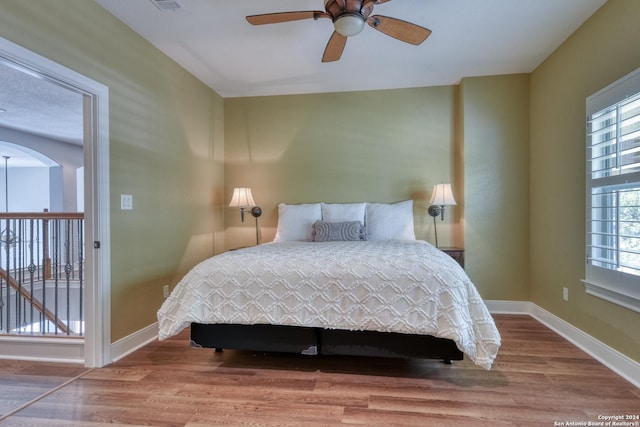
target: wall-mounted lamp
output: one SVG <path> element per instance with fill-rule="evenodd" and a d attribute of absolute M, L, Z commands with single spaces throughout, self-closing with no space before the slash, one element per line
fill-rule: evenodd
<path fill-rule="evenodd" d="M 436 218 L 439 214 L 444 221 L 445 206 L 457 205 L 452 192 L 451 185 L 442 183 L 434 185 L 433 191 L 430 202 L 431 205 L 428 209 L 428 214 L 434 218 L 434 227 L 436 247 L 438 247 L 437 227 L 436 222 Z"/>
<path fill-rule="evenodd" d="M 262 213 L 261 208 L 257 206 L 253 198 L 251 188 L 234 188 L 232 198 L 229 207 L 240 208 L 241 217 L 241 221 L 244 222 L 244 214 L 247 209 L 255 219 L 256 223 L 256 244 L 259 244 L 258 225 L 258 218 Z"/>

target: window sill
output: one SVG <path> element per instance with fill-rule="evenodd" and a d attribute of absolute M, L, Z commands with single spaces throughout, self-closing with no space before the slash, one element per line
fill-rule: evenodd
<path fill-rule="evenodd" d="M 591 295 L 621 306 L 636 312 L 640 313 L 640 294 L 633 295 L 632 292 L 621 292 L 621 289 L 615 289 L 614 287 L 605 285 L 591 281 L 583 280 L 582 281 L 585 285 L 586 293 Z"/>

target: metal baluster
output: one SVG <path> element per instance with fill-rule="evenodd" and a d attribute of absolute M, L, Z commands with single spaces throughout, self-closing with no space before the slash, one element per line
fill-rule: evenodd
<path fill-rule="evenodd" d="M 22 286 L 23 282 L 22 271 L 23 264 L 22 263 L 22 243 L 21 239 L 22 227 L 22 220 L 17 220 L 17 225 L 14 221 L 15 230 L 17 231 L 14 247 L 14 252 L 16 259 L 15 267 L 16 269 L 16 275 L 18 282 L 18 288 L 16 292 L 16 332 L 20 335 L 22 332 L 23 323 L 22 318 L 22 303 L 23 299 L 22 294 Z"/>
<path fill-rule="evenodd" d="M 30 263 L 28 269 L 30 276 L 29 280 L 30 286 L 30 293 L 32 298 L 30 302 L 30 313 L 29 320 L 30 328 L 32 335 L 34 332 L 34 308 L 33 304 L 34 290 L 34 274 L 36 270 L 36 266 L 34 262 L 34 219 L 30 219 L 29 224 L 30 224 L 29 231 L 29 240 L 30 244 L 29 247 Z"/>
<path fill-rule="evenodd" d="M 3 297 L 4 279 L 0 277 L 0 332 L 4 332 L 5 331 L 4 324 L 4 301 Z"/>
<path fill-rule="evenodd" d="M 0 278 L 0 333 L 43 335 L 50 334 L 84 336 L 84 220 L 81 214 L 68 217 L 57 214 L 51 215 L 45 214 L 34 217 L 23 214 L 17 214 L 13 218 L 3 213 L 0 221 L 0 225 L 5 225 L 0 240 L 0 264 L 5 270 L 4 277 Z M 79 324 L 74 330 L 69 327 L 72 321 Z M 47 302 L 53 297 L 51 308 L 47 308 Z M 61 282 L 64 269 L 66 285 Z M 77 297 L 71 294 L 76 291 L 74 286 L 78 286 Z M 47 295 L 49 290 L 53 291 L 53 295 Z"/>
<path fill-rule="evenodd" d="M 70 307 L 70 282 L 72 270 L 71 259 L 71 244 L 72 240 L 71 235 L 71 220 L 67 219 L 65 224 L 66 230 L 65 228 L 66 235 L 65 242 L 66 248 L 65 259 L 66 289 L 67 289 L 66 296 L 66 307 L 67 335 L 69 335 L 71 331 L 70 324 L 71 324 Z"/>
<path fill-rule="evenodd" d="M 6 269 L 5 269 L 7 276 L 6 297 L 4 307 L 5 305 L 6 323 L 5 327 L 7 333 L 10 332 L 10 288 L 9 283 L 11 275 L 10 270 L 10 231 L 10 220 L 7 218 L 6 222 L 4 243 L 6 252 Z"/>
<path fill-rule="evenodd" d="M 59 318 L 58 315 L 58 296 L 59 274 L 59 265 L 60 261 L 59 257 L 60 253 L 60 228 L 59 230 L 60 223 L 57 219 L 54 222 L 54 236 L 53 240 L 54 254 L 53 264 L 54 272 L 54 319 L 55 317 L 54 326 L 54 334 L 58 335 L 58 329 L 57 327 Z"/>
<path fill-rule="evenodd" d="M 19 283 L 18 249 L 16 246 L 16 220 L 13 218 L 12 223 L 8 237 L 9 240 L 8 245 L 11 249 L 13 261 L 13 274 L 10 275 Z M 19 333 L 18 328 L 19 327 L 18 310 L 19 305 L 18 303 L 19 295 L 18 290 L 16 290 L 15 297 L 15 310 L 14 314 L 15 318 L 13 330 Z M 11 331 L 11 325 L 8 321 L 8 326 Z M 6 303 L 10 306 L 11 302 Z"/>
<path fill-rule="evenodd" d="M 84 285 L 84 241 L 84 236 L 83 232 L 84 228 L 84 220 L 80 219 L 78 222 L 78 238 L 79 236 L 78 249 L 79 247 L 78 253 L 79 284 L 80 288 L 79 295 L 79 317 L 80 327 L 79 334 L 83 336 L 84 334 L 84 301 L 83 297 Z"/>
<path fill-rule="evenodd" d="M 43 240 L 43 259 L 42 266 L 43 264 L 42 285 L 42 302 L 43 310 L 40 314 L 40 325 L 41 323 L 40 332 L 42 335 L 45 331 L 46 319 L 44 312 L 44 309 L 46 309 L 46 294 L 47 280 L 50 276 L 50 272 L 49 247 L 49 220 L 42 220 Z"/>

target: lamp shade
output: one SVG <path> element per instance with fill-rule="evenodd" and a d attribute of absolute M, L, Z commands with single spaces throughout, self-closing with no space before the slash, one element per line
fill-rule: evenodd
<path fill-rule="evenodd" d="M 253 198 L 251 188 L 234 188 L 232 198 L 229 207 L 243 208 L 256 206 L 255 202 Z"/>
<path fill-rule="evenodd" d="M 434 185 L 433 192 L 431 197 L 430 204 L 434 205 L 443 206 L 455 205 L 457 204 L 452 193 L 451 184 L 445 184 L 443 183 Z"/>

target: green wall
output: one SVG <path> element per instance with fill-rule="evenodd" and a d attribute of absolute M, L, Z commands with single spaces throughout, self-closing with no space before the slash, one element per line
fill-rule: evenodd
<path fill-rule="evenodd" d="M 555 52 L 531 74 L 531 210 L 530 215 L 531 251 L 531 298 L 533 302 L 635 360 L 640 362 L 640 314 L 586 294 L 583 283 L 585 266 L 585 191 L 586 171 L 585 102 L 587 97 L 632 71 L 640 66 L 640 2 L 636 0 L 610 0 L 588 20 Z M 569 302 L 562 301 L 562 287 L 569 288 Z"/>
<path fill-rule="evenodd" d="M 224 148 L 223 105 L 222 98 L 92 1 L 49 0 L 45 1 L 0 0 L 0 36 L 76 71 L 109 87 L 110 131 L 111 275 L 111 333 L 113 342 L 153 323 L 162 300 L 162 285 L 172 285 L 196 262 L 222 249 L 224 245 L 222 207 Z M 133 211 L 120 211 L 120 194 L 133 194 Z"/>
<path fill-rule="evenodd" d="M 529 74 L 466 78 L 461 83 L 461 137 L 462 151 L 461 168 L 464 185 L 464 243 L 466 255 L 465 268 L 484 298 L 495 300 L 529 300 Z"/>
<path fill-rule="evenodd" d="M 292 204 L 310 202 L 340 203 L 345 202 L 393 202 L 412 198 L 415 202 L 415 227 L 418 238 L 433 241 L 432 218 L 425 213 L 434 183 L 453 181 L 454 119 L 456 96 L 455 86 L 412 89 L 225 99 L 225 200 L 230 200 L 233 187 L 251 186 L 256 202 L 264 211 L 259 223 L 263 241 L 272 241 L 277 225 L 277 204 L 281 202 Z M 233 247 L 255 243 L 255 233 L 252 222 L 241 224 L 237 210 L 227 209 L 227 245 Z M 452 208 L 438 229 L 441 246 L 449 244 L 454 240 L 449 228 L 456 220 L 456 208 Z M 454 192 L 460 184 L 454 182 Z"/>
<path fill-rule="evenodd" d="M 439 245 L 465 244 L 467 270 L 485 299 L 528 300 L 528 225 L 529 75 L 465 79 L 464 85 L 378 91 L 225 99 L 225 199 L 230 200 L 233 187 L 250 186 L 264 213 L 260 220 L 261 241 L 272 241 L 277 224 L 277 204 L 319 202 L 335 203 L 360 201 L 391 202 L 411 198 L 415 201 L 415 225 L 417 238 L 434 243 L 433 222 L 426 212 L 433 185 L 442 181 L 451 182 L 459 205 L 447 209 L 445 222 L 438 220 Z M 250 245 L 256 242 L 253 219 L 242 224 L 237 210 L 227 209 L 227 247 Z"/>

